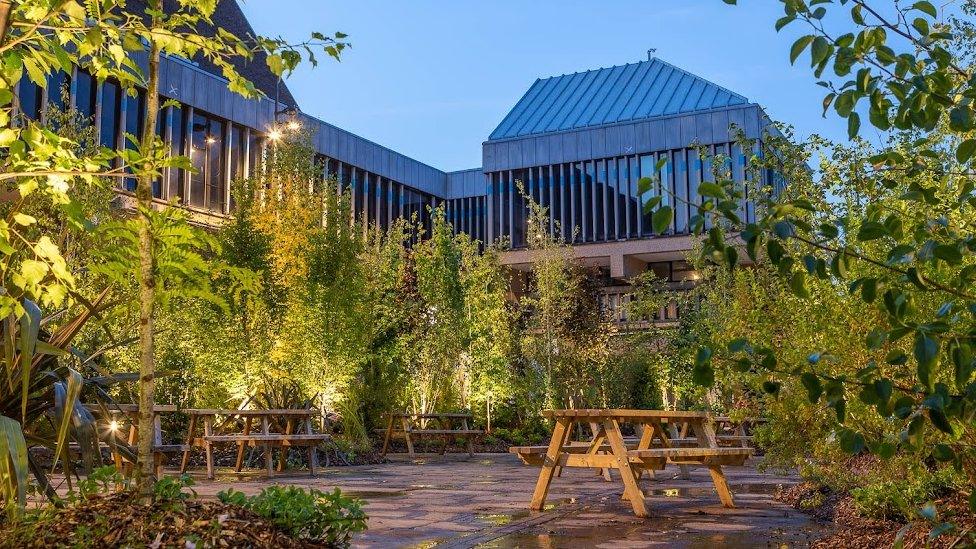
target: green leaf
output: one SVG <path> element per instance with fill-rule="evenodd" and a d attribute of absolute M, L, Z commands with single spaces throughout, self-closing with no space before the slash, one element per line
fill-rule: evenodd
<path fill-rule="evenodd" d="M 912 6 L 912 8 L 921 11 L 934 18 L 938 17 L 938 13 L 934 5 L 930 2 L 926 0 L 920 0 L 922 1 L 915 2 Z"/>
<path fill-rule="evenodd" d="M 669 206 L 662 206 L 652 214 L 652 225 L 653 231 L 657 234 L 663 234 L 670 228 L 673 218 L 673 209 Z"/>
<path fill-rule="evenodd" d="M 917 363 L 917 372 L 919 380 L 925 387 L 931 389 L 933 381 L 931 374 L 933 369 L 937 366 L 939 358 L 939 344 L 937 340 L 919 329 L 916 333 L 913 349 L 913 353 Z"/>
<path fill-rule="evenodd" d="M 808 372 L 801 374 L 801 382 L 808 392 L 808 398 L 809 402 L 816 404 L 819 400 L 823 392 L 823 389 L 819 379 L 815 374 Z"/>
<path fill-rule="evenodd" d="M 951 425 L 948 419 L 943 411 L 938 409 L 929 409 L 927 412 L 930 420 L 935 427 L 941 431 L 950 435 L 955 435 Z"/>
<path fill-rule="evenodd" d="M 811 295 L 806 283 L 806 274 L 802 271 L 795 271 L 790 280 L 790 287 L 792 291 L 796 296 L 807 300 Z"/>
<path fill-rule="evenodd" d="M 849 139 L 854 139 L 858 135 L 860 127 L 860 118 L 859 114 L 855 112 L 851 112 L 848 118 L 848 133 Z"/>
<path fill-rule="evenodd" d="M 780 382 L 767 380 L 763 382 L 762 387 L 763 391 L 768 394 L 775 396 L 778 396 L 782 385 Z"/>
<path fill-rule="evenodd" d="M 815 37 L 811 35 L 807 35 L 801 37 L 795 41 L 791 48 L 790 57 L 791 64 L 794 63 L 803 52 L 813 41 Z"/>
<path fill-rule="evenodd" d="M 967 163 L 973 156 L 976 151 L 976 138 L 965 139 L 957 148 L 955 154 L 958 162 L 963 163 Z"/>
<path fill-rule="evenodd" d="M 866 221 L 860 228 L 857 235 L 857 239 L 860 241 L 869 241 L 881 238 L 888 234 L 888 229 L 881 223 L 870 221 Z"/>

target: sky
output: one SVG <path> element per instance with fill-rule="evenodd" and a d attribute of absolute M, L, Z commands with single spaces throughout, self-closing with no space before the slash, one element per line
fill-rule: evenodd
<path fill-rule="evenodd" d="M 481 144 L 537 78 L 646 60 L 648 48 L 656 48 L 656 56 L 759 103 L 773 119 L 793 124 L 799 137 L 815 133 L 838 139 L 846 137 L 846 123 L 835 116 L 821 117 L 824 89 L 817 86 L 807 63 L 789 64 L 789 48 L 801 30 L 788 27 L 779 33 L 772 27 L 783 11 L 778 0 L 740 0 L 741 6 L 730 6 L 719 0 L 568 0 L 498 1 L 442 0 L 240 0 L 241 5 L 257 33 L 300 42 L 313 31 L 347 33 L 352 46 L 339 64 L 321 55 L 318 67 L 301 67 L 286 82 L 304 112 L 445 171 L 481 167 Z"/>

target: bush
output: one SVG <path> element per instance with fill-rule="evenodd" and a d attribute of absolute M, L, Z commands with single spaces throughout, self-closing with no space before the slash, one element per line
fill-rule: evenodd
<path fill-rule="evenodd" d="M 253 497 L 232 489 L 218 493 L 218 499 L 222 502 L 241 506 L 268 520 L 294 537 L 336 546 L 348 546 L 352 534 L 366 529 L 367 516 L 363 510 L 361 500 L 343 496 L 338 488 L 331 493 L 327 493 L 314 489 L 306 489 L 290 486 L 286 487 L 272 486 L 263 490 Z"/>
<path fill-rule="evenodd" d="M 957 490 L 959 486 L 956 473 L 950 468 L 943 468 L 932 472 L 924 472 L 909 475 L 896 479 L 889 479 L 872 482 L 862 487 L 852 489 L 851 494 L 858 510 L 867 517 L 907 522 L 918 518 L 918 511 L 925 503 L 949 492 Z"/>

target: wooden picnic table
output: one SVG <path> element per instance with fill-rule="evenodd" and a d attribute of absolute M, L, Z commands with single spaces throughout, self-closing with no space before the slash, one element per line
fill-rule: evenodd
<path fill-rule="evenodd" d="M 409 455 L 414 456 L 415 452 L 412 437 L 421 436 L 430 436 L 441 437 L 443 441 L 439 453 L 443 455 L 452 437 L 462 437 L 465 441 L 469 456 L 473 456 L 473 444 L 472 437 L 484 434 L 483 430 L 470 428 L 474 417 L 469 413 L 427 413 L 423 414 L 403 413 L 392 413 L 388 415 L 387 427 L 383 429 L 385 433 L 381 456 L 386 455 L 393 437 L 397 436 L 405 439 L 406 444 Z"/>
<path fill-rule="evenodd" d="M 183 451 L 187 448 L 182 444 L 163 444 L 161 424 L 161 416 L 164 414 L 177 412 L 177 407 L 173 405 L 154 405 L 153 410 L 153 439 L 154 467 L 158 477 L 161 473 L 163 460 L 169 454 Z M 138 441 L 139 406 L 135 404 L 84 404 L 86 408 L 94 414 L 100 415 L 106 410 L 112 422 L 117 420 L 113 419 L 119 415 L 124 415 L 128 424 L 128 432 L 125 443 L 134 448 Z M 126 472 L 125 469 L 131 469 L 132 464 L 119 452 L 117 447 L 113 444 L 111 448 L 113 460 L 117 469 L 121 472 Z M 123 426 L 115 424 L 112 429 L 114 437 L 121 438 L 121 434 L 117 431 Z"/>
<path fill-rule="evenodd" d="M 734 501 L 721 465 L 741 465 L 751 453 L 752 449 L 719 447 L 711 417 L 705 412 L 679 411 L 594 409 L 544 410 L 543 416 L 555 420 L 555 425 L 549 446 L 511 447 L 510 451 L 518 455 L 524 463 L 542 466 L 530 504 L 530 509 L 543 510 L 552 478 L 560 467 L 574 467 L 618 470 L 624 485 L 624 497 L 630 501 L 636 516 L 647 517 L 645 497 L 638 483 L 644 470 L 662 470 L 667 463 L 682 465 L 700 465 L 708 468 L 722 504 L 734 508 Z M 696 447 L 680 447 L 672 445 L 666 426 L 669 423 L 685 423 L 695 435 Z M 627 447 L 620 424 L 631 424 L 643 428 L 637 444 Z M 590 426 L 593 431 L 592 439 L 582 444 L 574 443 L 570 440 L 577 425 Z"/>
<path fill-rule="evenodd" d="M 320 413 L 314 409 L 267 409 L 263 410 L 241 409 L 186 409 L 182 412 L 189 414 L 190 420 L 180 471 L 184 472 L 188 466 L 190 449 L 195 447 L 204 448 L 208 479 L 214 478 L 213 445 L 219 443 L 236 443 L 238 448 L 234 471 L 241 472 L 245 447 L 263 447 L 265 455 L 265 464 L 269 477 L 274 476 L 273 447 L 282 448 L 278 463 L 278 471 L 282 471 L 285 465 L 287 449 L 291 447 L 304 447 L 308 449 L 310 474 L 314 476 L 317 463 L 316 447 L 319 443 L 330 438 L 328 434 L 314 433 L 311 420 Z M 238 418 L 244 421 L 242 432 L 218 433 L 214 430 L 218 415 L 230 419 Z M 252 432 L 255 421 L 260 424 L 260 432 Z M 203 436 L 196 436 L 201 424 L 203 429 Z M 225 426 L 236 422 L 224 421 Z M 274 426 L 279 430 L 273 431 Z"/>

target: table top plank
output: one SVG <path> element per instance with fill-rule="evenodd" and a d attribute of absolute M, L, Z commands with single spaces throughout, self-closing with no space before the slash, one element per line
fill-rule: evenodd
<path fill-rule="evenodd" d="M 392 413 L 391 416 L 395 418 L 421 418 L 425 419 L 446 418 L 473 418 L 472 414 L 466 413 L 426 413 L 422 414 L 404 413 Z"/>
<path fill-rule="evenodd" d="M 562 409 L 560 410 L 543 410 L 542 415 L 550 419 L 559 418 L 581 419 L 592 418 L 612 418 L 628 420 L 635 419 L 667 419 L 671 418 L 678 419 L 694 420 L 699 419 L 703 420 L 711 418 L 709 412 L 685 411 L 648 410 L 626 409 Z"/>
<path fill-rule="evenodd" d="M 263 410 L 247 409 L 201 409 L 187 408 L 180 411 L 189 415 L 208 416 L 222 415 L 229 416 L 250 416 L 254 417 L 275 416 L 304 416 L 308 417 L 318 415 L 319 411 L 315 409 L 267 409 Z"/>
<path fill-rule="evenodd" d="M 104 404 L 104 408 L 111 412 L 133 413 L 139 411 L 139 404 L 109 404 Z M 173 405 L 154 405 L 152 410 L 156 413 L 170 413 L 177 412 L 177 406 Z M 82 405 L 89 410 L 95 412 L 101 411 L 103 409 L 101 404 L 86 403 Z"/>

